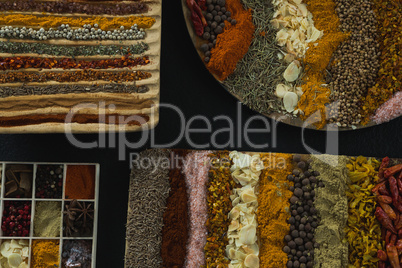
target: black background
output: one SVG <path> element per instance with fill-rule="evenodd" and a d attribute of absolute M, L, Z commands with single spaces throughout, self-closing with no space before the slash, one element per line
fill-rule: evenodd
<path fill-rule="evenodd" d="M 80 149 L 70 144 L 64 134 L 25 134 L 21 135 L 0 135 L 0 159 L 4 161 L 59 162 L 72 162 L 101 163 L 97 261 L 97 267 L 123 267 L 125 240 L 125 226 L 127 209 L 129 168 L 128 154 L 152 147 L 149 141 L 143 148 L 134 149 L 126 148 L 126 161 L 118 161 L 118 150 L 114 148 L 88 149 Z M 208 72 L 199 58 L 191 42 L 185 25 L 180 0 L 163 2 L 162 52 L 161 61 L 161 103 L 169 103 L 179 107 L 187 119 L 194 115 L 203 115 L 212 120 L 213 116 L 224 115 L 236 119 L 237 100 L 221 87 Z M 354 155 L 402 157 L 400 137 L 402 117 L 388 123 L 360 130 L 341 132 L 339 136 L 339 154 Z M 256 144 L 268 143 L 269 147 L 263 151 L 307 153 L 302 142 L 302 132 L 300 128 L 278 123 L 276 130 L 276 147 L 272 143 L 272 132 L 252 135 L 250 140 Z M 155 144 L 161 144 L 175 140 L 180 131 L 180 121 L 174 112 L 162 108 L 159 123 L 155 130 Z M 305 130 L 304 141 L 316 150 L 323 152 L 325 147 L 326 133 L 321 131 Z M 210 142 L 210 134 L 191 135 L 194 142 L 200 144 Z M 256 113 L 242 105 L 242 124 Z M 134 145 L 141 138 L 142 133 L 129 133 L 123 135 Z M 98 141 L 98 134 L 83 135 L 75 135 L 81 141 Z M 236 142 L 234 149 L 245 151 L 254 149 L 243 142 L 242 146 Z M 191 148 L 183 138 L 175 147 L 180 148 Z M 228 125 L 222 122 L 214 122 L 212 131 Z M 217 141 L 221 144 L 226 143 L 229 135 L 222 134 Z M 264 127 L 261 122 L 255 121 L 252 127 L 259 128 Z M 271 128 L 276 124 L 269 119 Z M 233 134 L 237 141 L 237 131 Z"/>

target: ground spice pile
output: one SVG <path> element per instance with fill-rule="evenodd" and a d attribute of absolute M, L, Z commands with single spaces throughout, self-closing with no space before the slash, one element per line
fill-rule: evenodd
<path fill-rule="evenodd" d="M 324 31 L 323 37 L 315 43 L 310 45 L 305 55 L 304 62 L 304 74 L 302 86 L 303 94 L 300 99 L 296 108 L 302 111 L 300 117 L 310 125 L 314 124 L 318 128 L 324 127 L 326 123 L 326 109 L 325 105 L 329 102 L 330 89 L 324 85 L 325 81 L 326 69 L 334 52 L 340 43 L 348 37 L 348 33 L 343 33 L 339 30 L 340 22 L 335 10 L 335 4 L 333 0 L 324 0 L 320 1 L 314 0 L 303 1 L 307 4 L 308 9 L 313 15 L 315 27 L 319 30 Z"/>
<path fill-rule="evenodd" d="M 347 166 L 349 171 L 348 188 L 346 193 L 348 200 L 348 221 L 345 229 L 346 237 L 345 241 L 349 243 L 349 265 L 353 265 L 353 267 L 377 267 L 378 262 L 377 255 L 377 250 L 382 250 L 381 227 L 374 215 L 377 203 L 373 192 L 372 191 L 378 180 L 378 174 L 379 162 L 374 159 L 370 159 L 360 156 L 356 158 L 352 156 Z"/>
<path fill-rule="evenodd" d="M 363 123 L 369 123 L 370 117 L 377 108 L 391 97 L 396 92 L 401 91 L 402 79 L 402 57 L 401 53 L 402 49 L 402 6 L 400 2 L 396 1 L 389 1 L 375 0 L 373 3 L 374 12 L 377 19 L 378 39 L 380 46 L 381 55 L 379 60 L 380 62 L 380 67 L 375 85 L 369 89 L 366 96 L 362 96 L 361 100 L 363 103 L 361 113 L 363 118 Z"/>
<path fill-rule="evenodd" d="M 35 237 L 60 237 L 61 210 L 61 202 L 43 201 L 37 201 L 35 207 L 34 228 L 33 232 Z"/>
<path fill-rule="evenodd" d="M 383 104 L 377 109 L 375 115 L 371 118 L 378 124 L 389 121 L 393 119 L 402 115 L 402 92 L 398 92 L 394 94 L 395 95 Z"/>
<path fill-rule="evenodd" d="M 174 150 L 171 154 L 172 163 L 173 165 L 169 172 L 169 178 L 171 190 L 166 203 L 166 209 L 163 218 L 162 241 L 161 254 L 163 262 L 162 266 L 165 268 L 178 267 L 183 267 L 186 255 L 186 247 L 188 236 L 188 215 L 187 196 L 185 180 L 182 171 L 184 163 L 184 159 L 188 153 L 186 150 Z"/>
<path fill-rule="evenodd" d="M 209 177 L 207 185 L 208 190 L 207 194 L 208 212 L 208 219 L 206 225 L 208 233 L 207 236 L 207 241 L 204 249 L 205 253 L 205 262 L 207 267 L 227 267 L 229 261 L 226 257 L 225 250 L 228 243 L 227 233 L 230 222 L 228 215 L 232 208 L 232 204 L 230 200 L 230 196 L 235 185 L 235 183 L 231 176 L 230 168 L 231 164 L 228 151 L 216 151 L 211 154 L 211 167 L 208 174 Z"/>
<path fill-rule="evenodd" d="M 149 165 L 137 166 L 134 165 L 130 179 L 129 194 L 129 205 L 127 218 L 126 243 L 126 250 L 125 263 L 126 267 L 139 267 L 160 268 L 162 265 L 161 248 L 162 240 L 163 215 L 166 207 L 166 201 L 169 195 L 170 188 L 169 177 L 169 151 L 156 149 L 144 151 L 140 155 L 140 159 L 145 159 Z M 166 163 L 167 160 L 167 166 L 160 163 Z"/>
<path fill-rule="evenodd" d="M 251 9 L 245 10 L 243 6 L 239 0 L 226 0 L 226 7 L 227 11 L 231 12 L 231 19 L 238 21 L 234 25 L 225 20 L 225 25 L 224 32 L 218 35 L 215 46 L 211 51 L 211 58 L 207 65 L 208 69 L 217 76 L 219 80 L 224 80 L 235 70 L 237 62 L 247 53 L 252 40 L 255 27 L 253 26 Z"/>
<path fill-rule="evenodd" d="M 317 188 L 315 192 L 316 198 L 314 205 L 321 219 L 319 225 L 315 230 L 314 239 L 320 246 L 314 252 L 314 259 L 316 267 L 347 267 L 348 263 L 348 243 L 343 240 L 345 236 L 344 229 L 346 226 L 348 218 L 348 206 L 346 194 L 348 175 L 348 170 L 345 166 L 349 159 L 345 156 L 319 155 L 320 156 L 311 155 L 312 160 L 311 165 L 312 169 L 319 173 L 319 177 L 326 187 Z"/>
<path fill-rule="evenodd" d="M 187 248 L 187 254 L 184 267 L 191 268 L 197 268 L 205 265 L 205 260 L 204 247 L 206 243 L 207 233 L 206 223 L 208 218 L 207 197 L 207 193 L 206 184 L 208 180 L 208 173 L 210 162 L 208 155 L 210 151 L 194 151 L 186 156 L 185 162 L 184 171 L 187 190 L 189 214 L 189 230 Z"/>
<path fill-rule="evenodd" d="M 55 267 L 59 267 L 59 240 L 34 240 L 32 243 L 32 253 L 31 266 L 32 268 Z"/>
<path fill-rule="evenodd" d="M 10 26 L 14 25 L 18 26 L 19 25 L 32 26 L 48 28 L 56 28 L 63 24 L 67 24 L 71 27 L 80 27 L 87 24 L 93 25 L 94 24 L 98 24 L 100 29 L 105 30 L 114 29 L 118 28 L 122 26 L 128 28 L 129 28 L 135 24 L 140 28 L 149 28 L 155 23 L 155 19 L 151 17 L 138 16 L 122 17 L 116 17 L 112 19 L 104 17 L 75 17 L 53 16 L 43 16 L 29 15 L 15 14 L 11 15 L 7 14 L 0 14 L 0 25 L 6 25 Z"/>
<path fill-rule="evenodd" d="M 288 190 L 291 183 L 287 181 L 287 176 L 292 170 L 292 156 L 288 154 L 282 154 L 277 153 L 273 154 L 261 154 L 265 169 L 262 172 L 259 182 L 260 191 L 258 197 L 258 207 L 257 216 L 258 228 L 257 230 L 260 236 L 260 267 L 270 267 L 274 268 L 281 267 L 285 267 L 288 261 L 288 255 L 282 250 L 284 246 L 284 242 L 283 238 L 288 234 L 290 225 L 287 221 L 290 216 L 289 209 L 290 204 L 288 199 L 292 196 L 292 192 Z"/>
<path fill-rule="evenodd" d="M 95 195 L 95 179 L 96 165 L 68 165 L 67 168 L 66 178 L 65 193 L 66 198 L 71 199 L 94 199 Z"/>

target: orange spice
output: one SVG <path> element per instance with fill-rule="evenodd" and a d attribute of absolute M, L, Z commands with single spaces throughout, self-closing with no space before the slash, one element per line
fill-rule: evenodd
<path fill-rule="evenodd" d="M 234 26 L 227 21 L 225 21 L 225 25 L 224 32 L 218 35 L 216 45 L 211 51 L 211 59 L 207 66 L 208 69 L 217 76 L 219 80 L 224 81 L 235 69 L 238 61 L 242 59 L 247 52 L 252 41 L 255 28 L 252 22 L 252 14 L 251 9 L 245 10 L 239 0 L 226 0 L 226 9 L 231 12 L 232 16 L 237 22 Z"/>
<path fill-rule="evenodd" d="M 313 14 L 314 24 L 317 29 L 325 31 L 323 37 L 314 43 L 310 44 L 304 59 L 305 73 L 302 86 L 303 94 L 299 100 L 297 108 L 304 112 L 300 117 L 304 120 L 308 120 L 318 128 L 324 127 L 326 123 L 326 109 L 325 104 L 329 103 L 330 89 L 321 85 L 325 83 L 325 73 L 333 53 L 341 42 L 343 42 L 349 35 L 338 30 L 340 23 L 335 11 L 335 4 L 333 0 L 324 0 L 320 1 L 314 0 L 305 0 L 308 10 Z"/>
<path fill-rule="evenodd" d="M 287 189 L 291 184 L 287 179 L 287 175 L 292 171 L 292 154 L 268 153 L 270 154 L 261 154 L 261 159 L 263 160 L 265 169 L 262 172 L 259 182 L 260 191 L 258 197 L 258 209 L 257 214 L 258 228 L 258 232 L 260 236 L 260 267 L 268 268 L 285 267 L 288 260 L 288 255 L 282 251 L 284 244 L 283 238 L 289 231 L 289 225 L 287 221 L 290 216 L 289 209 L 289 199 L 293 193 Z"/>

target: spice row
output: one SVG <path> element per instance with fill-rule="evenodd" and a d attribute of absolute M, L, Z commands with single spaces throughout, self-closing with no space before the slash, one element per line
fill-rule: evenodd
<path fill-rule="evenodd" d="M 7 163 L 1 163 L 1 186 L 0 207 L 2 211 L 0 241 L 0 264 L 4 267 L 88 267 L 95 267 L 97 220 L 97 200 L 99 180 L 99 167 L 94 164 L 68 164 L 46 163 Z"/>
<path fill-rule="evenodd" d="M 402 181 L 402 165 L 398 159 L 355 157 L 324 155 L 298 155 L 275 153 L 250 153 L 215 151 L 156 150 L 142 152 L 138 166 L 134 166 L 130 182 L 125 267 L 227 267 L 231 268 L 254 267 L 400 267 L 399 253 L 402 249 L 400 239 L 400 196 Z M 152 217 L 148 218 L 146 211 L 152 211 Z M 146 246 L 152 244 L 154 248 L 145 250 Z M 150 165 L 139 165 L 145 161 Z"/>
<path fill-rule="evenodd" d="M 263 5 L 257 0 L 183 0 L 190 23 L 193 27 L 197 47 L 208 69 L 226 88 L 254 110 L 267 115 L 277 113 L 287 115 L 288 120 L 299 118 L 309 125 L 318 128 L 354 128 L 373 122 L 378 124 L 402 115 L 401 105 L 399 105 L 401 84 L 401 60 L 400 49 L 402 6 L 395 1 L 381 0 L 355 0 L 351 1 L 335 0 L 273 0 Z"/>
<path fill-rule="evenodd" d="M 90 98 L 97 103 L 102 96 L 88 93 L 118 93 L 113 101 L 116 107 L 115 114 L 128 118 L 127 111 L 122 108 L 121 93 L 131 98 L 138 94 L 138 102 L 132 107 L 140 109 L 138 103 L 149 102 L 158 102 L 161 13 L 161 1 L 151 2 L 146 1 L 104 2 L 99 3 L 76 1 L 69 3 L 54 1 L 34 1 L 16 0 L 9 2 L 0 2 L 0 8 L 3 12 L 0 16 L 0 44 L 1 62 L 0 80 L 3 84 L 0 96 L 5 104 L 10 99 L 9 111 L 0 116 L 0 128 L 7 132 L 19 131 L 29 125 L 38 125 L 37 129 L 32 127 L 28 131 L 59 131 L 64 122 L 65 113 L 47 115 L 39 110 L 46 107 L 31 105 L 26 111 L 28 120 L 23 120 L 19 110 L 10 97 L 26 101 L 27 98 L 37 99 L 37 96 L 60 95 L 60 101 L 52 106 L 54 111 L 85 102 Z M 133 123 L 102 121 L 89 110 L 87 115 L 79 115 L 72 125 L 72 129 L 83 131 L 96 131 L 95 127 L 105 123 L 112 125 L 119 125 L 118 129 L 140 130 L 143 124 L 154 125 L 157 121 L 151 113 L 140 116 L 147 119 Z M 70 93 L 80 94 L 70 99 L 65 96 Z M 145 83 L 137 84 L 137 81 L 148 79 Z M 46 83 L 49 81 L 60 82 L 60 84 Z"/>

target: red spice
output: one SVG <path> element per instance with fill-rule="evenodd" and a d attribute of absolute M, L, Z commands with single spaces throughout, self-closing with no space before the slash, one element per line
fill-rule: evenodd
<path fill-rule="evenodd" d="M 126 56 L 122 56 L 124 57 L 113 59 L 109 59 L 86 61 L 84 60 L 78 61 L 72 58 L 64 58 L 60 59 L 52 58 L 21 57 L 14 57 L 0 58 L 0 70 L 9 70 L 7 69 L 16 70 L 26 68 L 55 69 L 53 68 L 74 69 L 96 69 L 119 68 L 133 67 L 139 65 L 146 65 L 150 62 L 148 56 L 133 58 Z"/>
<path fill-rule="evenodd" d="M 188 237 L 188 216 L 187 199 L 185 179 L 182 170 L 183 160 L 188 153 L 186 150 L 175 150 L 172 155 L 179 158 L 178 165 L 172 168 L 169 173 L 169 177 L 171 189 L 170 194 L 168 198 L 165 212 L 163 216 L 162 242 L 161 253 L 163 261 L 163 268 L 183 267 L 186 255 L 186 244 Z M 176 164 L 175 160 L 172 161 Z"/>
<path fill-rule="evenodd" d="M 140 80 L 149 78 L 152 75 L 148 72 L 136 71 L 109 72 L 105 71 L 86 70 L 79 70 L 81 71 L 63 72 L 16 72 L 0 73 L 0 83 L 7 83 L 22 82 L 26 83 L 31 82 L 45 82 L 49 81 L 66 82 L 89 81 L 97 81 L 124 82 L 128 82 Z"/>
<path fill-rule="evenodd" d="M 93 165 L 68 165 L 67 168 L 66 180 L 65 191 L 65 195 L 66 199 L 94 199 L 95 193 L 95 173 L 96 167 Z"/>
<path fill-rule="evenodd" d="M 0 117 L 0 127 L 11 127 L 29 125 L 33 125 L 47 123 L 65 123 L 65 121 L 67 114 L 39 114 L 35 115 L 28 115 L 8 117 Z M 99 115 L 89 114 L 75 114 L 71 121 L 73 123 L 87 124 L 92 123 L 104 123 L 109 124 L 109 120 L 113 119 L 110 124 L 117 124 L 124 123 L 126 119 L 131 116 L 125 115 L 110 114 L 105 116 L 105 121 L 99 120 Z M 138 121 L 131 120 L 125 123 L 128 125 L 137 125 L 139 126 L 143 124 L 143 121 L 148 122 L 149 120 L 149 116 L 144 114 L 139 114 L 135 115 L 142 119 Z M 117 119 L 122 116 L 125 119 L 122 121 Z"/>

